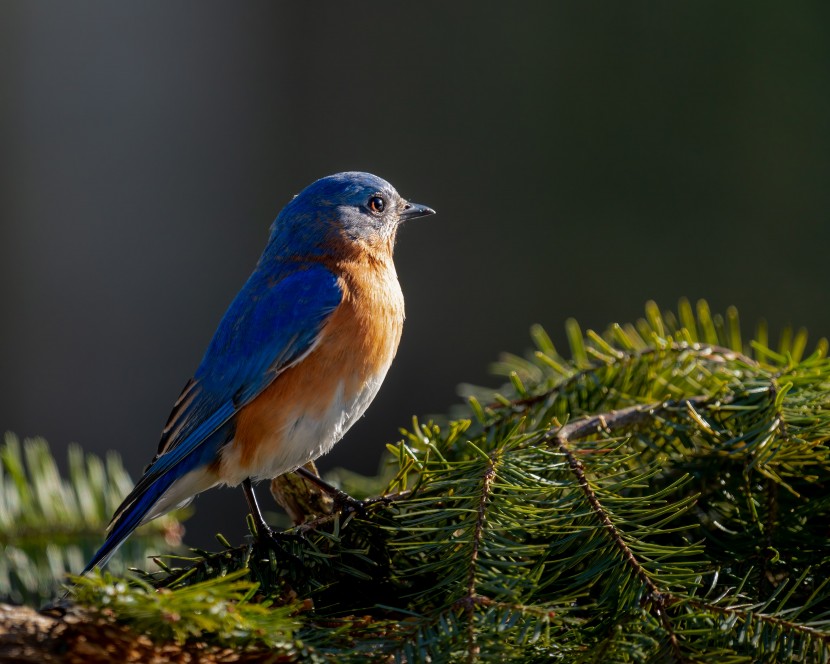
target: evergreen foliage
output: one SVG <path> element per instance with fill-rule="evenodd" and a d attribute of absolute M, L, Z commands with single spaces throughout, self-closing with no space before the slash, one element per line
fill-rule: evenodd
<path fill-rule="evenodd" d="M 38 605 L 55 595 L 66 575 L 82 569 L 94 550 L 103 542 L 104 531 L 114 510 L 131 489 L 132 483 L 117 454 L 110 452 L 104 460 L 92 454 L 85 454 L 77 444 L 69 446 L 67 478 L 63 478 L 46 442 L 42 438 L 26 439 L 22 444 L 16 436 L 8 432 L 0 450 L 0 601 Z M 126 563 L 145 564 L 149 553 L 178 542 L 181 529 L 175 517 L 167 516 L 142 528 L 122 549 L 123 553 L 113 566 L 113 573 L 124 573 Z"/>
<path fill-rule="evenodd" d="M 598 334 L 568 322 L 569 358 L 561 355 L 541 328 L 532 330 L 537 349 L 527 357 L 504 356 L 495 369 L 509 380 L 498 394 L 474 389 L 465 410 L 445 424 L 414 422 L 402 441 L 390 447 L 389 503 L 377 502 L 364 512 L 323 516 L 293 530 L 276 546 L 251 543 L 210 553 L 197 550 L 190 558 L 167 558 L 163 571 L 146 575 L 134 588 L 146 597 L 148 582 L 165 589 L 166 611 L 175 611 L 179 596 L 191 612 L 208 611 L 190 591 L 215 578 L 247 572 L 244 602 L 281 607 L 271 651 L 290 659 L 341 662 L 387 661 L 738 662 L 828 662 L 830 655 L 830 368 L 824 340 L 807 356 L 805 332 L 786 332 L 774 349 L 763 325 L 749 343 L 743 342 L 736 312 L 713 316 L 703 301 L 694 309 L 684 300 L 675 315 L 648 304 L 645 319 Z M 129 612 L 115 612 L 120 619 L 159 638 L 170 638 L 154 621 L 137 622 Z M 77 599 L 100 606 L 99 596 L 77 592 Z M 210 629 L 178 637 L 210 639 Z"/>
<path fill-rule="evenodd" d="M 151 585 L 135 580 L 130 585 L 108 573 L 73 578 L 75 598 L 79 603 L 97 608 L 100 612 L 110 612 L 131 625 L 139 633 L 150 632 L 159 640 L 185 644 L 190 639 L 211 633 L 213 643 L 244 649 L 250 646 L 288 651 L 292 648 L 290 637 L 295 626 L 295 620 L 291 618 L 292 606 L 274 607 L 265 602 L 250 602 L 256 595 L 258 585 L 242 579 L 248 574 L 244 568 L 236 572 L 184 587 L 175 592 L 157 591 Z"/>

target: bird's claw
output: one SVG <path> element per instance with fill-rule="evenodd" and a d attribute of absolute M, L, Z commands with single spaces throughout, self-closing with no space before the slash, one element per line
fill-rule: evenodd
<path fill-rule="evenodd" d="M 290 558 L 296 561 L 300 561 L 300 557 L 294 553 L 292 544 L 305 540 L 303 533 L 276 531 L 268 526 L 259 525 L 255 537 L 255 544 L 265 549 L 274 551 L 276 554 Z"/>
<path fill-rule="evenodd" d="M 265 529 L 258 530 L 256 537 L 259 542 L 270 545 L 280 545 L 295 541 L 301 538 L 301 536 L 292 532 L 287 532 L 277 531 L 267 526 Z"/>
<path fill-rule="evenodd" d="M 361 517 L 366 516 L 369 508 L 379 504 L 389 505 L 394 501 L 386 496 L 380 496 L 362 500 L 354 498 L 343 491 L 339 491 L 334 497 L 335 510 L 339 511 L 342 513 L 349 514 L 353 513 Z"/>

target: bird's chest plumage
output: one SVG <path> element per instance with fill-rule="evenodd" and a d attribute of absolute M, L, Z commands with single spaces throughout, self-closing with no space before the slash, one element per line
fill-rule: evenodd
<path fill-rule="evenodd" d="M 304 359 L 284 371 L 255 399 L 239 412 L 234 439 L 225 449 L 219 469 L 220 480 L 235 485 L 247 477 L 268 479 L 291 470 L 327 452 L 365 411 L 376 395 L 395 355 L 401 336 L 404 316 L 403 297 L 391 259 L 383 262 L 357 262 L 338 265 L 339 282 L 344 295 L 341 303 L 326 323 L 316 343 Z"/>

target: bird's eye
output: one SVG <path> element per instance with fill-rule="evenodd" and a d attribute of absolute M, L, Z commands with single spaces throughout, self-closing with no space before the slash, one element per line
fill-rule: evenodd
<path fill-rule="evenodd" d="M 372 212 L 378 214 L 382 213 L 385 207 L 385 202 L 383 198 L 378 195 L 374 195 L 369 199 L 368 204 L 369 207 Z"/>

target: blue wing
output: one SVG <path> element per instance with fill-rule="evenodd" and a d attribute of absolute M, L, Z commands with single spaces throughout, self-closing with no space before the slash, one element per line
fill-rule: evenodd
<path fill-rule="evenodd" d="M 257 269 L 234 300 L 222 320 L 193 378 L 185 387 L 175 405 L 163 432 L 157 455 L 131 493 L 117 510 L 109 529 L 109 536 L 83 573 L 106 561 L 129 534 L 151 513 L 153 507 L 174 483 L 190 471 L 216 459 L 220 448 L 233 436 L 233 419 L 237 412 L 267 387 L 283 370 L 299 360 L 312 349 L 326 321 L 342 300 L 343 294 L 335 276 L 322 265 L 297 263 L 281 274 Z"/>
<path fill-rule="evenodd" d="M 171 413 L 160 440 L 157 458 L 170 452 L 191 438 L 194 431 L 208 422 L 214 414 L 230 410 L 234 413 L 260 393 L 282 371 L 309 351 L 328 317 L 342 300 L 342 292 L 334 275 L 320 264 L 300 265 L 282 279 L 258 270 L 251 277 L 225 314 L 192 380 L 188 382 Z"/>

